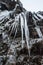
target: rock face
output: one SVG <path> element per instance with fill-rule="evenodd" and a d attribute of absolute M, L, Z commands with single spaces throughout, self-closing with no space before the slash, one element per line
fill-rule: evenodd
<path fill-rule="evenodd" d="M 1 10 L 13 10 L 14 9 L 16 4 L 18 4 L 20 9 L 22 10 L 23 5 L 22 4 L 19 0 L 0 0 L 1 8 Z"/>
<path fill-rule="evenodd" d="M 40 11 L 36 13 L 32 12 L 34 13 L 30 12 L 28 12 L 23 8 L 22 3 L 18 0 L 8 0 L 10 1 L 6 0 L 0 0 L 0 6 L 2 6 L 2 8 L 0 8 L 1 12 L 0 10 L 0 65 L 43 65 L 43 12 L 40 12 Z"/>

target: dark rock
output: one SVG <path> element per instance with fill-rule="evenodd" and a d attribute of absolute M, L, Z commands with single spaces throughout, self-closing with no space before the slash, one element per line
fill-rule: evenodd
<path fill-rule="evenodd" d="M 18 55 L 23 54 L 28 55 L 28 49 L 26 48 L 22 48 L 24 49 L 18 49 L 17 52 Z"/>
<path fill-rule="evenodd" d="M 36 55 L 43 55 L 43 41 L 38 43 L 37 43 L 32 46 L 31 50 L 31 54 Z"/>
<path fill-rule="evenodd" d="M 0 57 L 0 65 L 3 65 L 3 59 L 4 58 Z"/>

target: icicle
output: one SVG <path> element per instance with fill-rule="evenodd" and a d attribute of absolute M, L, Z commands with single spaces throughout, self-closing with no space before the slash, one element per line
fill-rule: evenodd
<path fill-rule="evenodd" d="M 10 11 L 4 10 L 6 11 L 1 12 L 0 15 L 0 20 L 4 19 L 6 17 L 10 18 L 9 17 Z"/>
<path fill-rule="evenodd" d="M 39 21 L 41 20 L 34 14 L 34 17 Z"/>
<path fill-rule="evenodd" d="M 39 35 L 40 38 L 43 38 L 43 36 L 39 27 L 37 26 L 36 22 L 37 21 L 33 18 L 35 26 L 36 26 L 35 29 L 36 30 L 38 35 Z"/>
<path fill-rule="evenodd" d="M 24 16 L 25 20 L 25 34 L 27 45 L 29 56 L 29 60 L 30 58 L 30 47 L 31 49 L 29 38 L 29 28 L 28 28 L 26 16 L 27 12 L 26 12 Z"/>
<path fill-rule="evenodd" d="M 22 41 L 22 49 L 24 46 L 23 34 L 24 24 L 24 19 L 22 15 L 23 14 L 24 14 L 23 12 L 21 15 L 20 13 L 21 25 L 21 29 Z"/>
<path fill-rule="evenodd" d="M 25 21 L 25 35 L 27 44 L 28 50 L 30 46 L 29 45 L 29 31 L 26 18 L 26 14 L 24 15 Z"/>
<path fill-rule="evenodd" d="M 42 38 L 43 36 L 39 27 L 35 27 L 36 30 L 40 38 Z"/>
<path fill-rule="evenodd" d="M 36 26 L 36 21 L 33 16 L 33 20 L 36 27 L 37 25 Z"/>
<path fill-rule="evenodd" d="M 27 46 L 29 54 L 29 58 L 30 56 L 30 48 L 29 37 L 29 29 L 28 28 L 26 16 L 27 12 L 26 13 L 22 13 L 20 16 L 21 22 L 21 27 L 22 39 L 22 49 L 24 46 L 23 34 L 24 33 L 23 30 L 24 28 L 25 34 L 25 35 Z"/>
<path fill-rule="evenodd" d="M 38 15 L 42 20 L 43 18 L 43 16 L 37 13 L 37 17 Z"/>
<path fill-rule="evenodd" d="M 26 18 L 26 14 L 22 13 L 23 14 L 20 14 L 21 23 L 21 27 L 22 39 L 22 47 L 23 49 L 24 42 L 23 38 L 23 34 L 25 30 L 25 36 L 27 44 L 28 50 L 30 46 L 29 45 L 29 31 Z M 24 29 L 24 31 L 22 30 Z"/>

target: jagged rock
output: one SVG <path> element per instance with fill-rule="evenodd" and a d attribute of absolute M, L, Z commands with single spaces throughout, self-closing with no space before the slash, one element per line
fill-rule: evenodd
<path fill-rule="evenodd" d="M 28 52 L 28 49 L 26 48 L 22 48 L 24 49 L 20 48 L 18 49 L 17 50 L 18 57 L 20 54 L 26 54 L 27 56 Z"/>
<path fill-rule="evenodd" d="M 33 59 L 33 63 L 37 63 L 35 64 L 38 65 L 38 64 L 41 65 L 41 58 L 43 57 L 38 56 L 34 57 L 33 57 L 32 61 Z"/>
<path fill-rule="evenodd" d="M 5 54 L 6 55 L 9 48 L 7 44 L 5 43 L 1 43 L 0 46 L 1 44 L 0 49 L 0 55 L 4 55 Z"/>
<path fill-rule="evenodd" d="M 43 41 L 38 43 L 37 43 L 32 46 L 31 50 L 31 54 L 36 55 L 43 55 Z"/>
<path fill-rule="evenodd" d="M 6 63 L 6 65 L 16 65 L 16 63 L 15 59 L 13 55 L 10 55 Z"/>
<path fill-rule="evenodd" d="M 6 64 L 7 58 L 6 56 L 4 57 L 5 56 L 0 56 L 0 65 Z"/>
<path fill-rule="evenodd" d="M 3 10 L 13 10 L 14 9 L 16 4 L 18 4 L 21 11 L 23 7 L 21 2 L 18 0 L 14 1 L 16 0 L 0 0 L 1 8 L 0 9 Z"/>

